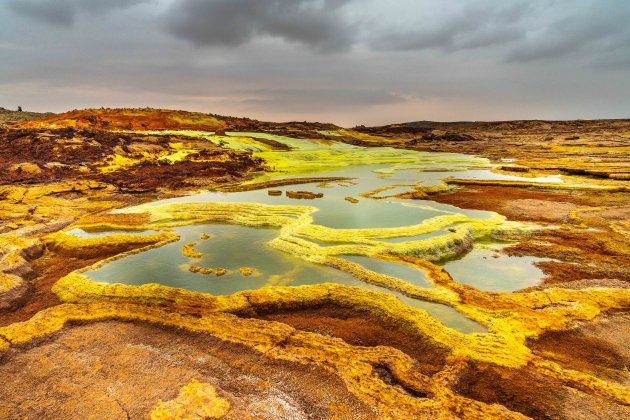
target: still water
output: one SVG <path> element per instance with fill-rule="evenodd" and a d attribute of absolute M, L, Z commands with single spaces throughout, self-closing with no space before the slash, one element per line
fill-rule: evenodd
<path fill-rule="evenodd" d="M 494 213 L 477 210 L 467 210 L 426 200 L 407 200 L 394 198 L 370 199 L 360 195 L 373 190 L 390 186 L 392 188 L 375 195 L 381 197 L 402 193 L 420 187 L 440 185 L 445 177 L 480 179 L 520 180 L 515 176 L 495 174 L 488 170 L 486 160 L 465 155 L 403 151 L 386 148 L 369 148 L 271 136 L 273 140 L 284 142 L 294 149 L 288 152 L 268 151 L 261 145 L 254 150 L 279 167 L 294 165 L 299 166 L 298 176 L 349 177 L 350 181 L 293 185 L 274 188 L 283 192 L 281 196 L 270 196 L 266 189 L 231 193 L 212 191 L 154 202 L 152 206 L 170 203 L 211 202 L 259 203 L 279 205 L 306 205 L 318 208 L 311 214 L 316 224 L 336 229 L 385 228 L 416 225 L 436 216 L 461 215 L 476 219 L 490 218 Z M 84 273 L 95 281 L 136 285 L 154 283 L 217 295 L 222 295 L 269 286 L 294 286 L 330 282 L 375 290 L 395 295 L 405 304 L 423 309 L 448 326 L 465 333 L 486 331 L 483 327 L 448 306 L 410 298 L 399 293 L 362 282 L 348 273 L 326 266 L 313 263 L 270 247 L 267 243 L 278 235 L 277 229 L 262 229 L 226 224 L 204 224 L 173 228 L 182 238 L 177 242 L 110 262 L 97 269 Z M 543 274 L 532 264 L 539 259 L 502 256 L 491 250 L 476 249 L 458 260 L 444 263 L 445 269 L 459 282 L 492 291 L 511 291 L 536 284 Z M 420 287 L 432 288 L 423 271 L 402 264 L 382 261 L 363 256 L 344 255 L 343 257 L 372 271 L 398 278 Z M 376 239 L 387 244 L 422 240 L 446 234 L 449 226 L 421 235 Z M 323 198 L 312 200 L 297 200 L 286 197 L 286 190 L 305 190 L 324 194 Z M 228 270 L 224 276 L 207 275 L 188 271 L 191 265 Z M 182 254 L 181 246 L 189 242 L 196 242 L 195 250 L 204 256 L 190 259 Z M 248 133 L 240 133 L 234 137 L 233 147 L 251 147 L 256 139 L 243 137 Z M 289 173 L 264 174 L 260 179 L 295 177 L 296 170 Z M 75 229 L 67 232 L 78 236 L 107 235 L 107 232 L 87 232 Z M 556 177 L 533 179 L 539 182 L 558 182 Z M 249 268 L 254 271 L 248 276 L 241 275 L 240 268 Z M 321 246 L 339 244 L 311 240 Z M 357 203 L 347 202 L 346 197 L 358 199 Z M 145 235 L 154 231 L 128 232 Z M 201 239 L 203 233 L 209 235 L 209 239 Z M 131 208 L 121 211 L 135 211 Z"/>

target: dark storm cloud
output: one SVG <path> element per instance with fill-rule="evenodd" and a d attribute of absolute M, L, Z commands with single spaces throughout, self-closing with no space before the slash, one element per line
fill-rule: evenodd
<path fill-rule="evenodd" d="M 299 43 L 320 51 L 340 51 L 349 48 L 353 42 L 354 27 L 344 20 L 338 12 L 340 8 L 347 4 L 349 0 L 271 0 L 267 1 L 253 0 L 181 0 L 175 2 L 165 16 L 165 26 L 168 31 L 177 37 L 191 42 L 199 46 L 235 46 L 244 44 L 260 36 L 278 37 L 286 41 Z"/>
<path fill-rule="evenodd" d="M 45 23 L 61 26 L 71 26 L 79 12 L 86 12 L 94 14 L 102 13 L 118 8 L 122 9 L 149 1 L 147 0 L 9 0 L 8 4 L 10 9 L 16 13 Z"/>

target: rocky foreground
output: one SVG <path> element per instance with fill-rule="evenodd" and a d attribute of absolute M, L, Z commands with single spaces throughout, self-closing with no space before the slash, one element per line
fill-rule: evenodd
<path fill-rule="evenodd" d="M 602 121 L 470 123 L 417 123 L 348 130 L 328 124 L 289 123 L 283 124 L 176 111 L 102 109 L 41 116 L 0 126 L 0 378 L 0 418 L 249 418 L 624 418 L 630 416 L 630 346 L 627 339 L 630 329 L 630 120 Z M 219 297 L 161 287 L 105 286 L 85 281 L 76 271 L 106 259 L 171 242 L 168 231 L 145 236 L 117 235 L 117 239 L 72 239 L 58 231 L 70 226 L 105 226 L 138 230 L 163 223 L 154 213 L 104 214 L 113 209 L 213 187 L 235 190 L 252 174 L 269 169 L 266 162 L 246 151 L 230 149 L 180 133 L 155 136 L 152 130 L 258 132 L 362 145 L 475 154 L 491 158 L 498 172 L 526 176 L 523 181 L 481 181 L 447 178 L 448 189 L 417 191 L 413 197 L 504 214 L 509 220 L 535 222 L 544 228 L 525 233 L 509 232 L 503 239 L 516 241 L 503 252 L 550 258 L 538 264 L 546 276 L 540 286 L 512 293 L 492 293 L 457 284 L 439 267 L 427 261 L 407 258 L 404 263 L 423 267 L 437 287 L 438 299 L 488 326 L 489 334 L 460 334 L 382 294 L 335 285 L 269 288 Z M 284 226 L 283 215 L 268 214 L 254 207 L 245 215 L 221 206 L 183 209 L 174 217 L 191 219 L 208 210 L 217 221 L 240 217 L 252 225 L 263 219 Z M 564 183 L 536 184 L 526 178 L 562 173 Z M 418 291 L 392 285 L 410 295 Z M 283 149 L 269 140 L 269 148 Z"/>

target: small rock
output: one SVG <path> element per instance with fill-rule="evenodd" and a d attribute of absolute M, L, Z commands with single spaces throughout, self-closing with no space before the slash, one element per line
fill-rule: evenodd
<path fill-rule="evenodd" d="M 241 267 L 239 270 L 242 276 L 248 276 L 252 275 L 254 270 L 252 268 L 246 267 Z"/>
<path fill-rule="evenodd" d="M 205 275 L 209 275 L 213 274 L 217 276 L 222 276 L 226 274 L 227 270 L 223 268 L 215 268 L 201 267 L 193 265 L 191 265 L 188 269 L 190 272 L 203 274 Z"/>
<path fill-rule="evenodd" d="M 19 173 L 32 174 L 40 174 L 42 171 L 40 167 L 37 164 L 25 162 L 13 165 L 9 168 L 10 171 Z"/>
<path fill-rule="evenodd" d="M 286 196 L 293 199 L 310 199 L 321 198 L 325 195 L 322 193 L 315 193 L 307 191 L 286 191 Z"/>
<path fill-rule="evenodd" d="M 503 165 L 499 167 L 500 170 L 512 172 L 529 172 L 530 168 L 526 166 L 518 165 Z"/>
<path fill-rule="evenodd" d="M 69 165 L 58 162 L 49 162 L 43 165 L 47 169 L 53 169 L 60 168 L 58 169 L 68 168 L 71 166 Z"/>

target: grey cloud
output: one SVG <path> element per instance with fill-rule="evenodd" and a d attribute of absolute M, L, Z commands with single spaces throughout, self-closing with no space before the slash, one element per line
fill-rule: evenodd
<path fill-rule="evenodd" d="M 334 108 L 354 106 L 364 107 L 369 106 L 388 105 L 406 102 L 407 98 L 400 94 L 382 89 L 343 88 L 329 89 L 324 88 L 312 89 L 264 89 L 241 92 L 245 96 L 250 98 L 244 101 L 248 104 L 263 105 L 272 105 L 277 108 L 292 109 L 310 109 L 315 105 L 320 106 L 324 105 L 328 108 Z"/>
<path fill-rule="evenodd" d="M 480 119 L 626 117 L 630 111 L 630 32 L 620 22 L 628 17 L 628 1 L 601 0 L 601 11 L 594 0 L 461 0 L 455 3 L 438 0 L 328 0 L 243 0 L 221 1 L 154 0 L 152 4 L 115 12 L 136 2 L 119 1 L 39 0 L 0 0 L 0 106 L 51 111 L 104 106 L 150 106 L 195 110 L 270 120 L 320 120 L 347 126 L 427 119 L 451 120 Z M 506 56 L 527 50 L 531 57 L 507 63 Z M 336 49 L 349 49 L 330 57 L 313 52 Z M 48 24 L 26 24 L 16 13 Z M 19 2 L 28 12 L 8 8 Z M 194 46 L 236 46 L 232 48 L 198 48 Z M 184 32 L 176 38 L 172 31 L 177 28 Z M 534 62 L 541 51 L 548 57 Z M 389 38 L 389 46 L 376 45 Z"/>
<path fill-rule="evenodd" d="M 590 48 L 596 49 L 599 54 L 613 49 L 618 50 L 622 43 L 628 48 L 630 37 L 630 30 L 627 25 L 630 20 L 630 4 L 623 0 L 601 0 L 594 2 L 588 2 L 584 7 L 575 9 L 569 15 L 555 21 L 546 27 L 529 37 L 513 49 L 508 56 L 508 61 L 517 62 L 523 62 L 560 57 Z"/>
<path fill-rule="evenodd" d="M 415 51 L 438 50 L 449 53 L 476 49 L 494 57 L 498 63 L 521 63 L 547 59 L 557 61 L 567 56 L 583 65 L 614 69 L 623 68 L 630 50 L 630 3 L 626 0 L 575 0 L 571 2 L 548 0 L 510 0 L 500 1 L 480 0 L 452 8 L 440 15 L 435 13 L 436 9 L 420 8 L 412 24 L 399 25 L 396 30 L 389 30 L 393 25 L 382 26 L 375 30 L 366 42 L 375 51 Z M 429 12 L 425 17 L 421 12 Z"/>
<path fill-rule="evenodd" d="M 149 0 L 10 0 L 8 3 L 9 8 L 16 13 L 38 21 L 53 25 L 62 26 L 71 26 L 74 22 L 76 15 L 80 12 L 85 12 L 93 14 L 97 14 L 109 11 L 115 9 L 124 9 L 138 4 L 147 2 Z"/>
<path fill-rule="evenodd" d="M 35 0 L 27 1 L 17 0 L 11 0 L 8 4 L 11 9 L 18 14 L 23 15 L 36 20 L 55 25 L 64 26 L 69 26 L 72 24 L 74 15 L 70 2 L 64 1 L 57 2 L 53 1 Z"/>
<path fill-rule="evenodd" d="M 345 21 L 339 11 L 350 0 L 272 0 L 268 1 L 252 0 L 182 0 L 174 2 L 165 15 L 165 29 L 175 36 L 199 46 L 235 46 L 244 44 L 259 36 L 268 36 L 277 37 L 287 41 L 302 44 L 319 51 L 339 51 L 348 49 L 353 43 L 353 26 Z"/>
<path fill-rule="evenodd" d="M 423 29 L 406 28 L 393 32 L 383 32 L 372 39 L 371 43 L 372 47 L 378 50 L 420 50 L 437 48 L 447 51 L 455 51 L 488 47 L 505 44 L 524 38 L 526 34 L 526 30 L 522 22 L 524 18 L 531 10 L 531 2 L 518 1 L 514 4 L 483 2 L 463 7 L 444 18 L 432 26 L 427 21 L 417 25 Z"/>
<path fill-rule="evenodd" d="M 630 69 L 630 48 L 623 49 L 613 49 L 609 52 L 598 55 L 591 64 L 591 67 L 598 70 L 604 69 L 615 70 L 621 70 Z M 630 36 L 627 40 L 626 45 L 630 45 Z"/>

